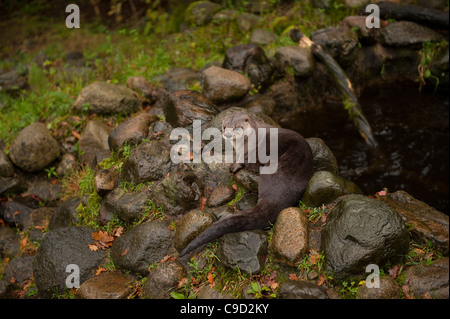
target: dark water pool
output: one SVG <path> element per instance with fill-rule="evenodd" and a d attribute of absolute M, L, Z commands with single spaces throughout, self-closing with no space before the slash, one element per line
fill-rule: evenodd
<path fill-rule="evenodd" d="M 387 164 L 380 170 L 358 174 L 350 171 L 373 164 L 374 156 L 351 123 L 347 120 L 338 103 L 324 103 L 320 112 L 300 112 L 279 121 L 281 125 L 298 131 L 306 137 L 315 136 L 322 138 L 335 154 L 342 175 L 353 181 L 367 194 L 372 194 L 386 187 L 391 191 L 403 190 L 443 212 L 449 215 L 449 105 L 448 92 L 418 91 L 418 83 L 396 82 L 368 87 L 364 90 L 359 98 L 363 110 L 371 125 Z"/>

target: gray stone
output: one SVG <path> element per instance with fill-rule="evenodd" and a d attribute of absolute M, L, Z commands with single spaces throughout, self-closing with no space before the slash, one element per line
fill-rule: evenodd
<path fill-rule="evenodd" d="M 324 253 L 327 270 L 334 273 L 335 278 L 340 279 L 364 273 L 367 265 L 375 264 L 382 268 L 387 262 L 396 263 L 406 254 L 409 247 L 409 234 L 403 220 L 395 211 L 385 204 L 378 201 L 362 195 L 349 195 L 338 202 L 327 218 L 327 222 L 322 231 L 321 249 Z"/>
<path fill-rule="evenodd" d="M 235 270 L 239 268 L 240 271 L 247 274 L 258 274 L 264 266 L 264 263 L 261 256 L 267 252 L 267 237 L 265 233 L 260 231 L 257 232 L 253 231 L 246 231 L 242 232 L 226 234 L 219 239 L 220 244 L 217 253 L 220 261 L 224 266 Z"/>
<path fill-rule="evenodd" d="M 77 163 L 74 155 L 69 153 L 67 153 L 62 156 L 61 160 L 56 169 L 56 174 L 57 172 L 58 176 L 62 177 L 66 174 L 69 173 L 75 169 Z"/>
<path fill-rule="evenodd" d="M 309 226 L 309 221 L 303 211 L 297 207 L 291 207 L 283 210 L 279 213 L 274 226 L 272 239 L 271 243 L 273 252 L 275 256 L 290 265 L 296 266 L 300 262 L 302 257 L 308 252 L 309 246 L 308 242 L 309 232 L 308 228 Z"/>
<path fill-rule="evenodd" d="M 397 22 L 392 22 L 380 30 L 381 44 L 389 46 L 402 47 L 421 48 L 423 43 L 428 42 L 438 41 L 438 42 L 443 40 L 442 35 L 431 29 L 422 25 L 413 22 L 407 21 L 395 21 Z"/>
<path fill-rule="evenodd" d="M 13 229 L 5 226 L 0 226 L 0 258 L 4 258 L 8 257 L 9 258 L 14 257 L 18 255 L 20 251 L 21 243 L 20 245 L 21 238 Z"/>
<path fill-rule="evenodd" d="M 84 87 L 77 97 L 71 109 L 76 112 L 103 114 L 130 114 L 138 111 L 140 106 L 140 102 L 134 94 L 132 90 L 124 86 L 111 84 L 104 82 L 97 81 L 85 87 Z"/>
<path fill-rule="evenodd" d="M 95 172 L 94 179 L 94 186 L 97 193 L 99 196 L 103 197 L 109 192 L 113 190 L 116 186 L 118 177 L 116 172 L 115 169 L 111 168 L 110 169 L 106 169 L 100 170 Z"/>
<path fill-rule="evenodd" d="M 0 202 L 0 217 L 8 224 L 13 227 L 16 227 L 22 230 L 25 230 L 25 226 L 30 224 L 30 214 L 34 209 L 39 207 L 39 203 L 30 196 L 17 196 L 12 200 Z"/>
<path fill-rule="evenodd" d="M 315 64 L 313 55 L 310 48 L 302 47 L 298 46 L 279 47 L 275 53 L 275 58 L 283 67 L 292 68 L 294 75 L 299 76 L 306 77 L 312 74 Z"/>
<path fill-rule="evenodd" d="M 79 148 L 82 152 L 81 159 L 82 162 L 90 164 L 94 161 L 98 152 L 109 151 L 108 138 L 109 135 L 112 130 L 112 128 L 101 122 L 97 120 L 90 120 L 87 124 L 80 137 L 79 144 Z"/>
<path fill-rule="evenodd" d="M 4 275 L 3 279 L 9 281 L 14 280 L 14 282 L 20 283 L 20 284 L 27 280 L 31 278 L 33 274 L 32 266 L 34 258 L 34 255 L 24 255 L 15 258 L 8 262 L 4 268 Z"/>
<path fill-rule="evenodd" d="M 35 172 L 43 169 L 56 160 L 60 153 L 60 148 L 58 143 L 52 136 L 43 123 L 36 122 L 24 128 L 17 136 L 11 144 L 9 156 L 13 163 L 20 168 L 28 172 Z"/>
<path fill-rule="evenodd" d="M 277 39 L 275 34 L 269 31 L 263 29 L 257 28 L 252 33 L 250 37 L 250 42 L 255 44 L 264 45 L 276 42 Z"/>
<path fill-rule="evenodd" d="M 251 13 L 245 12 L 238 14 L 238 15 L 236 19 L 237 24 L 240 30 L 244 33 L 246 33 L 250 31 L 261 24 L 263 20 L 263 18 L 257 15 Z"/>
<path fill-rule="evenodd" d="M 218 4 L 207 1 L 196 1 L 189 5 L 190 6 L 186 9 L 185 16 L 185 21 L 189 23 L 197 26 L 201 26 L 207 24 L 212 20 L 214 13 L 220 10 L 221 6 Z"/>
<path fill-rule="evenodd" d="M 161 179 L 167 175 L 171 168 L 172 164 L 170 157 L 170 149 L 157 140 L 150 140 L 152 141 L 142 143 L 132 151 L 132 152 L 123 163 L 121 175 L 121 180 L 137 184 L 155 181 Z"/>
<path fill-rule="evenodd" d="M 196 299 L 234 299 L 232 295 L 224 293 L 222 293 L 213 288 L 208 285 L 201 287 L 197 295 Z"/>
<path fill-rule="evenodd" d="M 203 71 L 203 86 L 202 90 L 206 97 L 215 103 L 221 103 L 230 102 L 241 99 L 247 94 L 251 87 L 251 83 L 249 79 L 240 73 L 214 66 L 212 66 Z"/>
<path fill-rule="evenodd" d="M 355 194 L 363 194 L 359 187 L 351 181 L 327 171 L 319 171 L 314 173 L 307 186 L 302 198 L 302 202 L 309 207 L 318 207 L 324 204 L 326 205 L 339 197 L 344 195 Z"/>
<path fill-rule="evenodd" d="M 79 220 L 78 219 L 77 209 L 84 201 L 78 198 L 74 197 L 63 202 L 59 205 L 55 212 L 52 213 L 48 227 L 51 231 L 58 228 L 72 226 L 76 224 Z"/>
<path fill-rule="evenodd" d="M 149 272 L 149 268 L 152 264 L 162 260 L 167 255 L 175 253 L 172 241 L 175 234 L 168 229 L 167 223 L 160 221 L 148 221 L 133 228 L 115 240 L 112 245 L 110 251 L 111 257 L 115 265 L 121 269 L 128 270 L 146 276 Z"/>
<path fill-rule="evenodd" d="M 95 251 L 90 250 L 88 246 L 94 241 L 92 237 L 94 229 L 87 227 L 78 227 L 65 227 L 50 231 L 45 234 L 40 245 L 33 264 L 33 274 L 35 282 L 40 294 L 45 297 L 50 297 L 54 293 L 62 293 L 68 289 L 66 285 L 66 279 L 73 270 L 66 272 L 68 265 L 76 265 L 79 269 L 79 280 L 80 284 L 93 277 L 98 267 L 105 262 L 106 255 L 106 251 L 101 250 Z"/>
<path fill-rule="evenodd" d="M 23 89 L 27 86 L 27 81 L 26 77 L 20 74 L 15 70 L 11 70 L 11 71 L 1 74 L 0 75 L 0 92 L 6 91 L 5 92 L 15 91 Z"/>
<path fill-rule="evenodd" d="M 118 199 L 115 205 L 115 212 L 118 218 L 126 221 L 130 221 L 137 220 L 143 217 L 146 212 L 146 207 L 148 207 L 149 195 L 146 189 L 136 192 L 126 193 Z"/>

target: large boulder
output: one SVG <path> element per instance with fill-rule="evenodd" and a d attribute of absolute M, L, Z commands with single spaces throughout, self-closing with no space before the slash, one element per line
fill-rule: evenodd
<path fill-rule="evenodd" d="M 181 263 L 177 261 L 169 261 L 158 264 L 155 269 L 153 269 L 147 278 L 142 288 L 141 293 L 141 298 L 158 299 L 168 299 L 171 297 L 170 290 L 177 287 L 179 282 L 186 277 L 186 272 L 183 267 Z"/>
<path fill-rule="evenodd" d="M 196 1 L 189 5 L 185 12 L 185 21 L 190 24 L 197 26 L 201 26 L 211 22 L 212 19 L 215 12 L 219 11 L 222 7 L 220 5 L 209 1 Z"/>
<path fill-rule="evenodd" d="M 92 237 L 93 229 L 88 227 L 65 227 L 50 231 L 46 233 L 42 240 L 33 264 L 33 273 L 35 282 L 40 294 L 46 297 L 50 297 L 54 293 L 62 293 L 67 289 L 66 280 L 71 274 L 76 275 L 76 272 L 70 267 L 78 267 L 79 271 L 79 283 L 81 284 L 95 275 L 96 269 L 105 262 L 106 252 L 101 250 L 95 251 L 90 250 L 88 246 L 94 241 Z"/>
<path fill-rule="evenodd" d="M 278 48 L 275 53 L 275 59 L 284 67 L 291 68 L 295 76 L 299 76 L 306 77 L 312 74 L 315 64 L 313 55 L 310 48 L 302 47 L 298 46 L 294 46 L 282 47 Z"/>
<path fill-rule="evenodd" d="M 111 257 L 115 265 L 121 269 L 128 270 L 146 276 L 149 272 L 149 267 L 154 263 L 161 261 L 165 256 L 175 253 L 172 242 L 174 233 L 168 229 L 168 225 L 164 222 L 160 221 L 150 221 L 136 226 L 115 240 L 110 250 Z"/>
<path fill-rule="evenodd" d="M 427 42 L 440 41 L 443 39 L 442 35 L 431 29 L 425 26 L 409 21 L 395 21 L 397 22 L 392 22 L 380 30 L 381 43 L 387 46 L 402 47 L 421 48 L 423 43 Z"/>
<path fill-rule="evenodd" d="M 382 268 L 388 262 L 394 263 L 400 260 L 402 256 L 406 254 L 409 246 L 409 233 L 401 217 L 387 205 L 376 200 L 362 195 L 348 195 L 339 202 L 327 217 L 327 222 L 322 231 L 321 248 L 325 255 L 326 266 L 329 272 L 334 272 L 336 278 L 340 279 L 364 273 L 368 264 L 375 264 Z"/>
<path fill-rule="evenodd" d="M 240 73 L 214 66 L 212 66 L 203 71 L 203 91 L 206 96 L 215 103 L 231 102 L 243 98 L 251 88 L 251 84 L 249 79 Z"/>
<path fill-rule="evenodd" d="M 174 243 L 175 243 L 175 247 L 178 251 L 182 251 L 188 244 L 205 230 L 212 224 L 214 220 L 212 215 L 202 210 L 193 210 L 183 215 L 183 216 L 177 224 L 176 233 Z"/>
<path fill-rule="evenodd" d="M 84 299 L 126 299 L 128 295 L 132 294 L 132 278 L 127 276 L 122 275 L 120 272 L 105 272 L 107 273 L 102 273 L 84 282 L 76 292 L 75 298 Z"/>
<path fill-rule="evenodd" d="M 56 160 L 60 153 L 60 147 L 57 141 L 52 136 L 44 124 L 36 122 L 24 128 L 17 136 L 12 143 L 10 147 L 9 157 L 14 164 L 20 168 L 28 172 L 35 172 L 43 169 Z"/>
<path fill-rule="evenodd" d="M 99 154 L 109 153 L 108 137 L 112 130 L 112 128 L 98 120 L 89 120 L 80 137 L 79 144 L 79 148 L 82 152 L 81 159 L 82 162 L 90 164 L 94 162 Z"/>
<path fill-rule="evenodd" d="M 138 111 L 140 106 L 140 102 L 131 89 L 121 85 L 117 85 L 99 81 L 96 81 L 82 89 L 72 106 L 72 110 L 76 112 L 103 114 L 130 114 Z"/>
<path fill-rule="evenodd" d="M 426 244 L 430 241 L 434 244 L 436 249 L 446 256 L 449 252 L 449 216 L 442 213 L 427 204 L 416 199 L 412 196 L 404 191 L 399 191 L 382 196 L 377 195 L 377 198 L 388 205 L 398 213 L 404 219 L 405 223 L 412 226 L 410 230 L 412 235 L 416 241 Z"/>

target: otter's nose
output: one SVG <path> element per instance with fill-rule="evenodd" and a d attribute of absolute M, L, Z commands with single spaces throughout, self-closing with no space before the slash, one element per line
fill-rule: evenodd
<path fill-rule="evenodd" d="M 224 136 L 228 139 L 232 137 L 232 134 L 228 132 L 227 134 L 226 132 Z"/>

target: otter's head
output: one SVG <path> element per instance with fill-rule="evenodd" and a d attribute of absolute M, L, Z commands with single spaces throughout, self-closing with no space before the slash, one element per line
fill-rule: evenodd
<path fill-rule="evenodd" d="M 232 140 L 234 141 L 240 138 L 247 132 L 252 128 L 252 118 L 248 114 L 241 112 L 235 112 L 225 117 L 222 123 L 222 135 L 224 139 L 228 140 Z"/>

